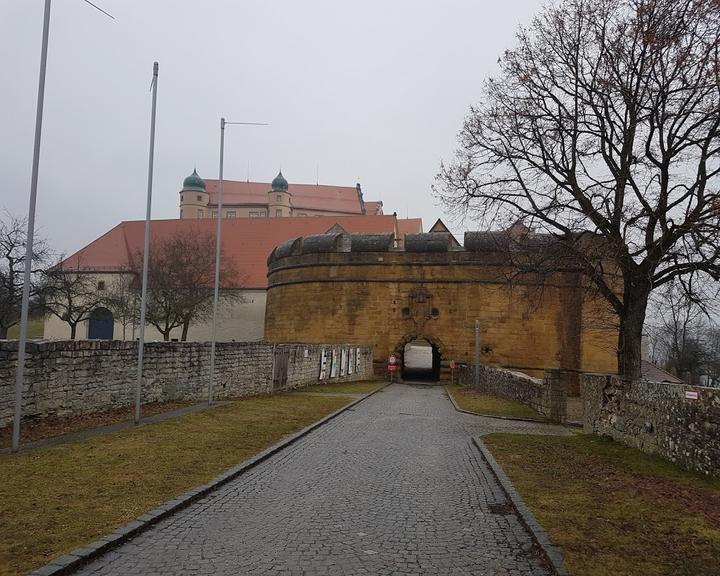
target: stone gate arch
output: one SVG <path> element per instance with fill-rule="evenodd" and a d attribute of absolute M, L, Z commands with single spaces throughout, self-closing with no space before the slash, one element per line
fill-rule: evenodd
<path fill-rule="evenodd" d="M 419 376 L 423 380 L 438 381 L 443 377 L 445 365 L 447 362 L 447 349 L 441 340 L 434 335 L 427 334 L 422 332 L 413 332 L 405 335 L 397 344 L 394 350 L 395 356 L 401 360 L 400 373 L 403 379 L 414 379 Z M 407 345 L 416 341 L 425 341 L 432 347 L 432 366 L 428 373 L 420 375 L 406 371 L 405 352 Z"/>

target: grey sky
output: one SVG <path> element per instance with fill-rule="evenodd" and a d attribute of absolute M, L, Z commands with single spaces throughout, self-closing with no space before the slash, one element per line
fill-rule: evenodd
<path fill-rule="evenodd" d="M 456 135 L 469 105 L 478 99 L 483 80 L 497 71 L 496 58 L 513 43 L 517 24 L 528 22 L 540 5 L 540 0 L 473 1 L 366 1 L 309 0 L 183 1 L 95 0 L 117 18 L 110 20 L 80 0 L 54 0 L 52 10 L 45 113 L 37 211 L 40 233 L 49 238 L 56 250 L 69 254 L 123 220 L 144 218 L 152 61 L 160 61 L 153 218 L 178 218 L 178 187 L 195 165 L 202 177 L 217 178 L 220 116 L 236 121 L 268 121 L 270 127 L 229 127 L 226 142 L 226 178 L 246 179 L 262 181 L 271 181 L 280 166 L 290 183 L 315 183 L 318 164 L 320 184 L 353 185 L 359 177 L 367 200 L 382 199 L 386 213 L 422 217 L 427 228 L 442 213 L 429 191 L 441 159 L 451 157 Z M 42 20 L 42 0 L 0 0 L 0 61 L 4 88 L 0 92 L 0 207 L 16 214 L 27 213 Z"/>

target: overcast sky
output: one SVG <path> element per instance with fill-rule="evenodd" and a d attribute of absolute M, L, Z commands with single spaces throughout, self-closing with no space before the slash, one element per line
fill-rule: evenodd
<path fill-rule="evenodd" d="M 116 17 L 112 21 L 81 0 L 54 0 L 52 8 L 37 216 L 40 233 L 50 239 L 57 252 L 71 253 L 123 220 L 144 218 L 147 169 L 152 61 L 160 63 L 153 218 L 178 218 L 179 186 L 194 167 L 205 178 L 218 178 L 219 120 L 270 122 L 268 127 L 227 127 L 225 173 L 227 179 L 247 179 L 270 182 L 280 168 L 291 183 L 319 183 L 352 186 L 359 178 L 366 200 L 383 200 L 385 213 L 423 218 L 426 229 L 443 213 L 430 191 L 441 160 L 450 158 L 468 105 L 478 100 L 483 80 L 497 71 L 497 57 L 513 43 L 518 24 L 527 23 L 542 3 L 538 0 L 407 0 L 401 1 L 231 0 L 93 0 Z M 27 214 L 42 23 L 42 0 L 0 0 L 0 59 L 3 84 L 0 94 L 0 207 L 15 214 Z"/>

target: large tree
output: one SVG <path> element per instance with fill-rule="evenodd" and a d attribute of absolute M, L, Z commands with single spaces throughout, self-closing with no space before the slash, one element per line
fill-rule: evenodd
<path fill-rule="evenodd" d="M 165 341 L 170 340 L 172 330 L 181 327 L 181 340 L 186 341 L 190 324 L 210 319 L 212 314 L 215 262 L 215 236 L 198 230 L 175 234 L 163 240 L 151 240 L 148 271 L 148 288 L 146 304 L 146 321 L 161 333 Z M 221 282 L 224 288 L 220 293 L 220 305 L 239 300 L 240 278 L 231 261 L 223 257 L 221 261 Z M 136 278 L 142 278 L 142 254 L 138 253 L 134 259 L 133 271 Z"/>
<path fill-rule="evenodd" d="M 24 279 L 27 221 L 5 212 L 0 215 L 0 339 L 7 338 L 8 329 L 18 323 L 20 319 L 22 294 Z M 49 252 L 46 242 L 41 238 L 36 237 L 34 243 L 30 292 L 31 312 L 38 312 L 42 301 L 43 293 L 43 284 L 41 272 L 48 262 Z"/>
<path fill-rule="evenodd" d="M 720 133 L 719 60 L 720 3 L 716 0 L 565 0 L 548 5 L 517 37 L 517 45 L 500 59 L 500 73 L 486 82 L 481 103 L 472 107 L 461 131 L 456 159 L 442 167 L 434 190 L 450 208 L 468 212 L 482 224 L 519 218 L 554 235 L 576 259 L 590 282 L 615 311 L 619 321 L 618 370 L 631 379 L 641 376 L 641 336 L 650 293 L 659 286 L 691 273 L 716 279 L 720 276 L 719 210 Z"/>
<path fill-rule="evenodd" d="M 98 290 L 97 282 L 94 276 L 82 270 L 80 258 L 74 268 L 61 259 L 59 263 L 48 270 L 45 274 L 46 280 L 44 305 L 47 312 L 56 316 L 70 327 L 70 338 L 74 340 L 77 335 L 77 327 L 83 322 L 89 320 L 94 310 L 104 304 L 104 293 Z"/>

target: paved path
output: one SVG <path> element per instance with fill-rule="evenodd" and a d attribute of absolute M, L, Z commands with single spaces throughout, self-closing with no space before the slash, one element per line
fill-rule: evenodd
<path fill-rule="evenodd" d="M 531 539 L 514 514 L 501 514 L 493 505 L 504 503 L 503 494 L 470 438 L 493 430 L 563 431 L 557 427 L 476 417 L 456 412 L 440 387 L 429 388 L 395 384 L 378 393 L 219 490 L 85 567 L 83 574 L 203 574 L 226 575 L 255 574 L 350 574 L 543 575 L 547 573 L 531 549 Z"/>

